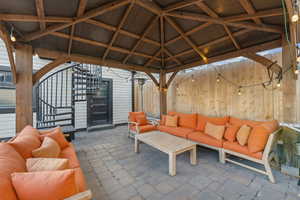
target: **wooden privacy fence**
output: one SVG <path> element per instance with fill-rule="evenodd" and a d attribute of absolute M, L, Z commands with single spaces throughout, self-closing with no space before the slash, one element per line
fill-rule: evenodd
<path fill-rule="evenodd" d="M 173 110 L 181 112 L 190 113 L 196 112 L 211 116 L 219 116 L 230 115 L 245 119 L 262 120 L 267 120 L 276 119 L 282 122 L 299 122 L 300 118 L 299 102 L 300 98 L 300 81 L 294 79 L 294 74 L 291 70 L 284 75 L 280 88 L 277 88 L 277 81 L 273 82 L 273 90 L 269 87 L 266 89 L 261 86 L 251 87 L 242 89 L 242 94 L 238 96 L 238 88 L 221 79 L 218 83 L 215 68 L 226 78 L 239 85 L 246 85 L 256 83 L 260 83 L 268 79 L 267 69 L 260 64 L 246 59 L 242 61 L 217 66 L 211 65 L 196 71 L 178 74 L 172 83 L 168 90 L 167 99 L 168 110 Z M 144 87 L 144 111 L 150 115 L 159 116 L 159 93 L 152 81 L 147 81 Z M 135 92 L 135 110 L 141 110 L 140 87 L 136 83 Z M 275 53 L 266 56 L 282 66 L 282 53 Z"/>

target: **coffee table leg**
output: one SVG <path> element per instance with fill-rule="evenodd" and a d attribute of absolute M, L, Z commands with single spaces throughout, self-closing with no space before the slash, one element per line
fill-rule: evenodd
<path fill-rule="evenodd" d="M 192 165 L 196 165 L 197 163 L 197 153 L 196 148 L 197 150 L 196 146 L 194 147 L 190 150 L 190 162 Z"/>
<path fill-rule="evenodd" d="M 139 142 L 136 136 L 135 137 L 135 153 L 139 153 Z"/>
<path fill-rule="evenodd" d="M 169 153 L 169 175 L 174 176 L 176 175 L 176 154 L 174 153 Z"/>

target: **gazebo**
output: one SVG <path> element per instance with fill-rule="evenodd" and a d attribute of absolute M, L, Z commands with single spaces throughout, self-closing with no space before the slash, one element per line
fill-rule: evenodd
<path fill-rule="evenodd" d="M 243 56 L 260 63 L 267 68 L 272 64 L 271 70 L 278 74 L 282 73 L 282 67 L 268 59 L 257 54 L 258 52 L 283 46 L 283 64 L 296 70 L 296 50 L 296 18 L 294 14 L 298 10 L 297 3 L 290 0 L 251 0 L 215 0 L 211 1 L 197 0 L 163 0 L 159 1 L 149 0 L 91 0 L 63 1 L 53 0 L 49 1 L 37 0 L 24 1 L 10 0 L 1 2 L 0 13 L 0 36 L 5 42 L 16 87 L 16 121 L 17 133 L 27 124 L 32 124 L 32 86 L 45 74 L 63 63 L 71 61 L 84 63 L 101 65 L 128 70 L 145 72 L 153 81 L 160 91 L 160 107 L 161 113 L 166 113 L 166 90 L 178 72 L 182 70 L 235 57 Z M 32 57 L 35 53 L 38 57 L 54 60 L 33 74 L 32 67 Z M 152 73 L 159 73 L 158 81 Z M 173 74 L 167 76 L 168 72 Z"/>

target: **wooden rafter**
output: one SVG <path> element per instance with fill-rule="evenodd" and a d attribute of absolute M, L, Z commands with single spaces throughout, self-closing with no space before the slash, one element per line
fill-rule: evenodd
<path fill-rule="evenodd" d="M 195 13 L 180 12 L 174 11 L 176 12 L 166 13 L 166 15 L 184 19 L 188 19 L 203 22 L 211 22 L 217 24 L 226 25 L 241 28 L 246 28 L 248 29 L 262 31 L 276 33 L 282 33 L 281 27 L 270 25 L 260 25 L 252 23 L 242 22 L 232 22 L 227 19 L 219 18 L 218 19 L 199 14 Z"/>
<path fill-rule="evenodd" d="M 262 51 L 279 47 L 280 45 L 281 47 L 281 39 L 277 40 L 276 40 L 269 42 L 263 44 L 255 45 L 254 46 L 234 51 L 220 55 L 208 58 L 207 63 L 213 63 L 219 61 L 237 57 L 242 56 L 247 53 L 253 53 Z M 172 72 L 180 70 L 182 70 L 198 66 L 206 64 L 201 60 L 202 61 L 197 61 L 192 63 L 186 64 L 181 66 L 168 69 L 167 68 L 167 72 Z"/>
<path fill-rule="evenodd" d="M 151 74 L 153 73 L 148 72 L 144 72 L 147 74 L 157 87 L 159 87 L 159 83 L 156 78 Z"/>
<path fill-rule="evenodd" d="M 35 0 L 36 9 L 38 17 L 43 20 L 45 18 L 44 5 L 44 0 Z M 40 22 L 40 27 L 41 31 L 45 30 L 46 27 L 46 23 L 43 21 Z"/>
<path fill-rule="evenodd" d="M 171 59 L 175 61 L 177 64 L 182 65 L 182 62 L 175 57 L 174 56 L 165 46 L 164 49 L 164 50 L 166 54 L 170 57 L 171 57 Z M 166 62 L 166 59 L 165 60 Z"/>
<path fill-rule="evenodd" d="M 129 59 L 133 52 L 135 52 L 137 48 L 141 43 L 146 36 L 149 32 L 157 20 L 158 20 L 159 16 L 155 16 L 151 21 L 146 27 L 146 28 L 143 32 L 140 38 L 135 44 L 133 48 L 131 49 L 129 54 L 124 58 L 122 62 L 123 64 L 127 62 L 128 58 Z"/>
<path fill-rule="evenodd" d="M 63 57 L 69 57 L 69 60 L 75 62 L 91 64 L 106 66 L 108 66 L 121 69 L 133 71 L 141 71 L 146 72 L 159 73 L 160 70 L 148 67 L 141 66 L 130 64 L 131 65 L 123 64 L 120 62 L 115 61 L 106 59 L 107 60 L 102 60 L 101 58 L 77 54 L 73 54 L 68 55 L 64 52 L 60 51 L 56 51 L 40 48 L 38 48 L 34 50 L 36 54 L 42 57 L 51 59 L 55 59 Z"/>
<path fill-rule="evenodd" d="M 165 67 L 165 63 L 164 52 L 165 54 L 164 49 L 165 33 L 164 22 L 164 17 L 162 16 L 160 16 L 160 35 L 161 51 L 161 65 L 164 69 Z"/>
<path fill-rule="evenodd" d="M 177 2 L 179 3 L 175 3 L 171 5 L 170 5 L 163 9 L 164 12 L 168 12 L 176 10 L 182 8 L 195 4 L 204 0 L 184 0 L 182 1 Z"/>
<path fill-rule="evenodd" d="M 90 24 L 106 29 L 106 30 L 115 31 L 117 30 L 117 28 L 113 26 L 109 25 L 99 21 L 88 19 L 90 20 L 84 21 L 89 24 Z M 141 36 L 137 34 L 121 29 L 120 30 L 120 34 L 125 35 L 132 38 L 137 39 L 141 39 Z M 153 45 L 160 47 L 160 43 L 158 42 L 145 37 L 145 38 L 142 39 L 143 42 L 146 42 Z"/>
<path fill-rule="evenodd" d="M 208 47 L 213 45 L 230 39 L 230 37 L 228 36 L 223 36 L 223 37 L 210 41 L 204 44 L 198 46 L 198 48 L 202 49 L 203 48 Z M 251 30 L 245 29 L 244 30 L 238 31 L 234 33 L 233 32 L 233 36 L 239 36 L 249 32 Z M 184 55 L 189 54 L 193 52 L 193 49 L 188 49 L 190 50 L 187 50 L 173 56 L 174 57 L 179 57 Z M 172 58 L 170 57 L 168 58 L 166 59 L 168 60 Z"/>
<path fill-rule="evenodd" d="M 252 4 L 249 0 L 239 0 L 239 1 L 242 6 L 246 11 L 249 14 L 255 14 L 256 12 L 253 5 Z M 263 24 L 261 20 L 262 19 L 257 18 L 253 18 L 254 22 L 258 24 Z"/>
<path fill-rule="evenodd" d="M 194 50 L 204 61 L 207 60 L 206 56 L 202 53 L 200 49 L 198 49 L 198 47 L 192 42 L 190 38 L 188 38 L 181 28 L 170 18 L 166 16 L 165 17 L 166 21 L 168 21 L 168 22 L 181 36 Z"/>
<path fill-rule="evenodd" d="M 35 73 L 32 78 L 33 84 L 34 84 L 41 78 L 46 74 L 52 70 L 53 69 L 59 66 L 60 65 L 65 63 L 69 61 L 71 59 L 67 56 L 62 56 L 47 64 L 36 72 Z"/>
<path fill-rule="evenodd" d="M 88 0 L 80 0 L 79 5 L 77 11 L 76 17 L 79 17 L 83 15 L 86 7 L 87 1 Z M 71 27 L 70 37 L 68 47 L 68 54 L 70 54 L 71 53 L 72 45 L 73 38 L 75 30 L 75 26 L 77 25 L 73 24 Z"/>
<path fill-rule="evenodd" d="M 203 2 L 198 2 L 196 5 L 210 16 L 214 18 L 219 18 L 218 14 L 210 8 Z M 226 33 L 227 33 L 234 45 L 237 49 L 240 49 L 240 46 L 236 40 L 233 36 L 230 30 L 227 25 L 223 24 L 224 29 Z"/>
<path fill-rule="evenodd" d="M 87 39 L 76 36 L 73 36 L 73 40 L 87 44 L 94 45 L 94 46 L 98 46 L 106 48 L 108 47 L 108 44 L 97 41 Z M 126 54 L 129 54 L 130 52 L 131 51 L 120 47 L 116 47 L 114 46 L 110 48 L 111 50 Z M 60 32 L 54 32 L 49 34 L 62 38 L 69 39 L 70 39 L 70 35 L 65 34 Z M 153 56 L 138 52 L 133 52 L 132 54 L 143 57 L 148 58 L 153 58 L 151 57 Z M 162 59 L 155 57 L 152 59 L 159 61 Z"/>
<path fill-rule="evenodd" d="M 144 0 L 135 0 L 135 3 L 144 8 L 157 15 L 161 15 L 163 11 L 154 1 Z"/>
<path fill-rule="evenodd" d="M 118 26 L 117 25 L 117 29 L 114 33 L 109 43 L 109 44 L 104 53 L 102 59 L 106 59 L 107 56 L 113 44 L 117 38 L 118 35 L 122 27 L 125 23 L 130 12 L 134 5 L 134 4 L 132 1 L 126 10 Z"/>
<path fill-rule="evenodd" d="M 34 32 L 24 36 L 22 39 L 22 40 L 27 42 L 30 41 L 34 40 L 54 32 L 57 31 L 61 30 L 75 24 L 86 21 L 88 19 L 92 18 L 110 11 L 125 5 L 131 2 L 131 0 L 120 0 L 112 2 L 106 4 L 87 12 L 83 15 L 82 16 L 77 18 L 73 21 L 68 23 L 62 24 L 54 25 L 47 27 L 44 31 L 40 31 Z"/>
<path fill-rule="evenodd" d="M 154 59 L 156 57 L 160 54 L 161 50 L 160 48 L 150 59 L 146 62 L 145 67 L 149 66 Z"/>
<path fill-rule="evenodd" d="M 0 21 L 5 21 L 22 22 L 43 22 L 60 23 L 65 23 L 72 22 L 73 20 L 72 18 L 66 17 L 65 17 L 47 16 L 42 19 L 37 16 L 30 15 L 14 14 L 0 14 Z"/>
<path fill-rule="evenodd" d="M 176 71 L 172 73 L 172 74 L 168 80 L 166 86 L 167 84 L 167 89 L 169 87 L 176 76 L 179 71 Z"/>
<path fill-rule="evenodd" d="M 265 67 L 267 68 L 271 66 L 271 68 L 270 69 L 277 74 L 280 74 L 282 71 L 282 67 L 277 63 L 275 63 L 269 59 L 263 56 L 259 55 L 255 53 L 246 53 L 242 55 L 247 58 L 252 60 L 261 64 Z"/>
<path fill-rule="evenodd" d="M 11 68 L 12 75 L 13 79 L 13 83 L 16 84 L 17 80 L 17 74 L 16 65 L 13 53 L 13 44 L 7 31 L 4 25 L 0 24 L 0 38 L 4 41 L 6 48 L 10 64 Z"/>

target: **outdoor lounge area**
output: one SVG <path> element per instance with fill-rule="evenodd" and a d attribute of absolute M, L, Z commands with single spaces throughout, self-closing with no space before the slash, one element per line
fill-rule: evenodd
<path fill-rule="evenodd" d="M 0 200 L 194 200 L 289 200 L 300 199 L 300 81 L 299 77 L 300 63 L 300 0 L 87 0 L 8 0 L 0 0 Z"/>

